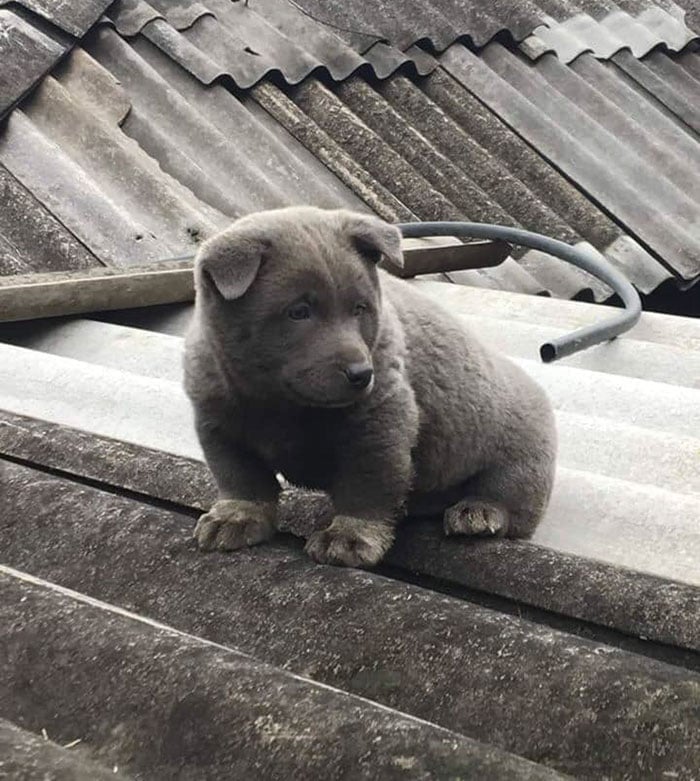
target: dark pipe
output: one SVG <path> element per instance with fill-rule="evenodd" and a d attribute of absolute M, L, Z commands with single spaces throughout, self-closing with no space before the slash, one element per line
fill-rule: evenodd
<path fill-rule="evenodd" d="M 404 237 L 413 238 L 448 235 L 468 238 L 497 239 L 544 252 L 579 267 L 607 284 L 621 299 L 625 308 L 613 317 L 596 325 L 585 327 L 541 345 L 540 355 L 543 362 L 551 362 L 615 337 L 633 327 L 641 317 L 642 307 L 638 293 L 625 277 L 601 257 L 596 257 L 587 252 L 560 241 L 536 233 L 509 227 L 482 223 L 460 222 L 412 222 L 397 225 Z"/>

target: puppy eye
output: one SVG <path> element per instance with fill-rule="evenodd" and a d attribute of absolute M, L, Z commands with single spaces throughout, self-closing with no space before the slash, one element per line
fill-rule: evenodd
<path fill-rule="evenodd" d="M 300 303 L 292 305 L 287 312 L 289 318 L 296 321 L 307 319 L 309 319 L 311 315 L 311 309 L 308 303 Z"/>
<path fill-rule="evenodd" d="M 365 303 L 360 302 L 355 305 L 354 312 L 354 316 L 360 316 L 366 312 L 369 306 Z"/>

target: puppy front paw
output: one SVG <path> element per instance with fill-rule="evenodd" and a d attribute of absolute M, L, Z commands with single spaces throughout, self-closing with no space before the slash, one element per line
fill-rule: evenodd
<path fill-rule="evenodd" d="M 309 556 L 318 563 L 350 567 L 372 567 L 379 563 L 392 545 L 394 538 L 394 530 L 391 524 L 338 515 L 327 529 L 313 533 L 308 539 L 305 549 Z"/>
<path fill-rule="evenodd" d="M 220 550 L 229 551 L 257 544 L 271 538 L 275 531 L 276 507 L 274 503 L 239 500 L 219 500 L 212 506 L 211 510 L 200 517 L 196 525 L 193 535 L 200 549 L 204 551 Z"/>
<path fill-rule="evenodd" d="M 508 530 L 508 514 L 506 509 L 497 504 L 483 501 L 466 499 L 446 509 L 443 517 L 444 531 L 447 536 L 458 535 L 481 536 L 503 536 Z"/>

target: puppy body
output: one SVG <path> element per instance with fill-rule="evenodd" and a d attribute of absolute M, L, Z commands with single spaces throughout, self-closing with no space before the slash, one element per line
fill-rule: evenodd
<path fill-rule="evenodd" d="M 195 318 L 186 343 L 186 388 L 194 405 L 198 436 L 220 491 L 220 502 L 200 520 L 196 532 L 201 548 L 232 548 L 261 541 L 273 533 L 278 471 L 292 484 L 328 491 L 336 513 L 330 527 L 311 536 L 306 549 L 318 561 L 356 566 L 376 565 L 392 544 L 395 524 L 405 512 L 443 512 L 446 533 L 529 535 L 546 508 L 553 481 L 556 441 L 552 410 L 542 390 L 512 362 L 485 349 L 458 320 L 409 285 L 375 268 L 382 254 L 400 263 L 400 233 L 376 218 L 339 211 L 295 208 L 250 215 L 204 245 L 196 263 L 197 298 Z"/>

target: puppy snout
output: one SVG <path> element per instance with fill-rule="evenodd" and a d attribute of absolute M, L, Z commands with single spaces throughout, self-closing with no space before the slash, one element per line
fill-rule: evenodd
<path fill-rule="evenodd" d="M 364 389 L 370 385 L 373 377 L 373 370 L 372 366 L 366 363 L 354 363 L 349 365 L 345 368 L 344 372 L 349 382 L 353 388 Z"/>

